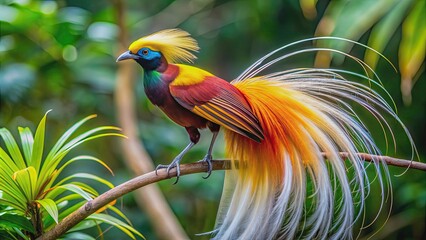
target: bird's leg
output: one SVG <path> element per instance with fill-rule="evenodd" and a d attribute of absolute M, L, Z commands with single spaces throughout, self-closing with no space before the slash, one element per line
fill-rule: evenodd
<path fill-rule="evenodd" d="M 189 135 L 190 139 L 190 143 L 183 149 L 181 153 L 178 154 L 172 162 L 168 165 L 163 165 L 161 164 L 157 166 L 155 170 L 156 174 L 157 174 L 158 169 L 161 169 L 166 168 L 167 170 L 167 176 L 169 176 L 169 173 L 172 168 L 176 167 L 176 180 L 174 184 L 178 182 L 180 175 L 180 162 L 184 155 L 198 142 L 200 137 L 200 133 L 198 132 L 197 128 L 191 127 L 186 127 L 186 129 Z"/>
<path fill-rule="evenodd" d="M 213 124 L 209 126 L 209 128 L 212 132 L 213 134 L 211 142 L 207 153 L 203 159 L 200 161 L 205 162 L 208 164 L 207 176 L 206 176 L 202 178 L 206 179 L 211 175 L 212 169 L 212 152 L 214 144 L 216 140 L 217 136 L 219 132 L 220 126 L 216 124 Z"/>
<path fill-rule="evenodd" d="M 157 175 L 158 168 L 159 169 L 167 168 L 167 176 L 169 176 L 169 173 L 172 168 L 176 167 L 176 176 L 177 176 L 176 180 L 174 184 L 175 184 L 178 182 L 180 174 L 180 165 L 179 167 L 180 162 L 183 157 L 195 144 L 192 142 L 190 142 L 184 149 L 181 153 L 176 156 L 172 162 L 168 165 L 163 165 L 161 164 L 157 166 L 155 170 Z"/>

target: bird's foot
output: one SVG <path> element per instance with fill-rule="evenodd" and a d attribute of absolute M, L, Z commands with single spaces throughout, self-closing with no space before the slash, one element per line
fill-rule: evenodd
<path fill-rule="evenodd" d="M 155 171 L 156 175 L 158 175 L 157 172 L 159 169 L 163 169 L 165 168 L 167 172 L 167 178 L 168 176 L 169 178 L 171 169 L 175 168 L 176 166 L 176 181 L 172 184 L 176 184 L 178 182 L 180 175 L 180 165 L 179 165 L 181 158 L 176 158 L 168 165 L 163 165 L 161 164 L 156 167 Z"/>
<path fill-rule="evenodd" d="M 206 179 L 211 175 L 212 169 L 212 155 L 210 154 L 206 154 L 206 156 L 201 160 L 198 162 L 206 162 L 208 166 L 207 174 L 208 175 L 202 178 Z"/>

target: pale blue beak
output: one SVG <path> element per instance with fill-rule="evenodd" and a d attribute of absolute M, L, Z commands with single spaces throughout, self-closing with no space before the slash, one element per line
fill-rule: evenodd
<path fill-rule="evenodd" d="M 137 55 L 133 54 L 129 51 L 127 51 L 123 53 L 116 59 L 116 63 L 117 62 L 129 59 L 137 59 L 141 58 Z"/>

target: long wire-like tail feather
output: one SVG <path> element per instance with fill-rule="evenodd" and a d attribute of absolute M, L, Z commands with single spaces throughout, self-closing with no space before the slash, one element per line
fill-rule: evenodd
<path fill-rule="evenodd" d="M 265 138 L 260 144 L 232 131 L 225 129 L 226 152 L 234 162 L 238 161 L 238 168 L 227 172 L 227 178 L 235 180 L 225 182 L 225 189 L 214 237 L 218 239 L 292 239 L 296 238 L 313 239 L 350 239 L 353 235 L 352 229 L 355 221 L 362 217 L 362 211 L 355 211 L 364 207 L 364 201 L 370 190 L 370 184 L 363 161 L 356 153 L 363 152 L 379 155 L 380 153 L 362 119 L 354 110 L 353 103 L 360 105 L 375 118 L 386 135 L 387 131 L 395 142 L 392 130 L 382 113 L 388 114 L 399 122 L 407 135 L 415 154 L 416 150 L 407 129 L 403 125 L 390 105 L 376 92 L 364 85 L 346 80 L 343 75 L 361 76 L 359 74 L 335 69 L 296 69 L 255 77 L 257 74 L 289 56 L 314 50 L 323 50 L 336 51 L 329 49 L 307 49 L 278 57 L 260 65 L 277 50 L 259 60 L 232 83 L 241 91 L 248 101 L 263 130 Z M 385 165 L 378 160 L 373 162 L 382 197 L 380 212 L 386 198 L 386 188 L 390 189 L 389 173 Z M 340 150 L 348 153 L 347 162 L 343 161 L 339 155 Z M 367 70 L 372 70 L 360 60 L 353 57 L 355 61 L 359 63 Z M 381 85 L 367 77 L 363 77 L 375 84 Z M 228 184 L 233 184 L 234 188 L 227 188 Z M 322 153 L 327 154 L 324 161 Z"/>

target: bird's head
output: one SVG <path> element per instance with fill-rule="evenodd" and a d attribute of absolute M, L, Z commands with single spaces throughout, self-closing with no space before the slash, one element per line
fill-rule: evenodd
<path fill-rule="evenodd" d="M 199 49 L 197 42 L 192 38 L 191 38 L 189 33 L 179 29 L 166 29 L 141 38 L 132 43 L 129 47 L 129 50 L 121 54 L 116 61 L 120 61 L 129 59 L 133 59 L 141 65 L 146 70 L 154 70 L 167 63 L 174 63 L 183 61 L 187 62 L 191 62 L 197 57 L 191 52 Z"/>

